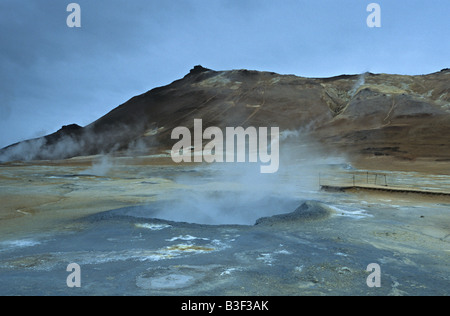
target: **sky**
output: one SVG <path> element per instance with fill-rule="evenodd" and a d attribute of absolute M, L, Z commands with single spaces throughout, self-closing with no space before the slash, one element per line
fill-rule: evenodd
<path fill-rule="evenodd" d="M 431 73 L 450 67 L 450 1 L 442 0 L 234 0 L 0 0 L 0 147 L 30 138 L 34 138 L 55 132 L 64 125 L 75 124 L 86 126 L 134 96 L 182 78 L 195 64 L 216 70 L 247 69 L 310 77 L 328 77 L 344 74 L 357 74 L 366 72 L 417 75 Z M 68 16 L 67 7 L 72 1 L 80 5 L 81 27 L 69 28 L 66 22 Z M 371 12 L 367 12 L 367 6 L 373 2 L 380 4 L 381 28 L 369 28 L 366 21 Z"/>

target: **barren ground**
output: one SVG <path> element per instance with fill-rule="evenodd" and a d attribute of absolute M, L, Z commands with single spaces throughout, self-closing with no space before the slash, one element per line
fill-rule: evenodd
<path fill-rule="evenodd" d="M 290 213 L 307 201 L 319 201 L 322 216 L 274 217 L 255 226 L 261 205 L 233 204 L 247 188 L 236 180 L 224 179 L 214 170 L 201 165 L 178 166 L 163 158 L 114 158 L 112 167 L 106 170 L 93 170 L 98 156 L 60 161 L 32 163 L 8 163 L 0 166 L 0 263 L 1 277 L 0 294 L 7 295 L 321 295 L 450 295 L 450 222 L 449 218 L 450 198 L 446 196 L 364 191 L 322 192 L 313 174 L 331 171 L 327 166 L 319 166 L 308 180 L 299 178 L 298 185 L 286 191 L 282 184 L 291 184 L 292 174 L 282 175 L 285 179 L 273 185 L 281 189 L 266 197 L 279 205 L 272 215 Z M 165 217 L 156 209 L 173 198 L 173 192 L 186 192 L 194 197 L 200 192 L 209 197 L 218 197 L 218 203 L 237 205 L 238 212 L 251 212 L 253 217 L 247 224 L 191 223 L 187 220 L 175 221 Z M 411 172 L 411 164 L 390 161 L 390 168 L 421 180 L 429 177 L 433 183 L 448 183 L 450 176 L 440 166 L 417 160 Z M 68 288 L 66 267 L 73 261 L 81 266 L 82 288 Z M 381 288 L 369 288 L 365 282 L 369 274 L 365 269 L 372 262 L 381 266 Z M 382 159 L 370 160 L 371 170 L 385 170 L 387 165 Z M 195 218 L 196 210 L 186 201 L 185 213 L 180 219 Z M 367 170 L 367 160 L 362 159 L 352 165 L 362 172 Z M 337 173 L 348 172 L 338 168 Z"/>

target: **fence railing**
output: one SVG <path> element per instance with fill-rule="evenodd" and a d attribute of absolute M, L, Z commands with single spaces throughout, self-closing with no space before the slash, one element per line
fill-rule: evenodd
<path fill-rule="evenodd" d="M 361 171 L 355 171 L 333 171 L 325 173 L 320 173 L 319 178 L 319 184 L 322 188 L 323 186 L 336 187 L 365 187 L 401 189 L 410 190 L 448 193 L 450 195 L 450 176 L 444 175 L 428 175 L 416 173 L 400 172 L 383 172 Z"/>

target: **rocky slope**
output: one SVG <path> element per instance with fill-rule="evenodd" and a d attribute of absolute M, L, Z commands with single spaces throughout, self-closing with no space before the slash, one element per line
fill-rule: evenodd
<path fill-rule="evenodd" d="M 450 160 L 450 69 L 445 69 L 439 72 L 426 75 L 414 76 L 365 73 L 361 75 L 345 75 L 329 78 L 305 78 L 292 75 L 282 75 L 274 73 L 244 70 L 216 71 L 196 66 L 185 77 L 166 86 L 153 89 L 131 99 L 89 125 L 82 128 L 76 124 L 65 126 L 54 134 L 8 146 L 0 151 L 0 161 L 58 159 L 103 153 L 129 153 L 136 152 L 157 153 L 171 148 L 175 141 L 170 138 L 173 129 L 178 126 L 186 126 L 192 130 L 195 117 L 203 119 L 203 127 L 216 126 L 223 128 L 227 126 L 279 126 L 281 131 L 292 130 L 307 134 L 323 143 L 325 148 L 341 150 L 348 153 L 369 156 L 389 156 L 409 160 L 426 157 L 439 161 Z"/>

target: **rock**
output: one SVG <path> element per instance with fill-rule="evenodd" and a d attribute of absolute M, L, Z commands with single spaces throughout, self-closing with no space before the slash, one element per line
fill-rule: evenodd
<path fill-rule="evenodd" d="M 294 211 L 290 213 L 271 216 L 272 217 L 265 217 L 261 218 L 256 221 L 255 225 L 267 225 L 271 226 L 277 223 L 293 223 L 313 221 L 322 220 L 327 218 L 331 215 L 332 211 L 329 207 L 322 203 L 315 201 L 307 201 L 300 206 Z"/>
<path fill-rule="evenodd" d="M 61 130 L 64 131 L 74 131 L 82 129 L 82 127 L 76 124 L 72 124 L 68 125 L 62 126 Z"/>
<path fill-rule="evenodd" d="M 205 72 L 211 70 L 203 67 L 204 66 L 198 65 L 197 66 L 193 66 L 195 67 L 189 71 L 191 72 L 188 74 L 192 75 L 199 74 L 203 72 Z"/>

